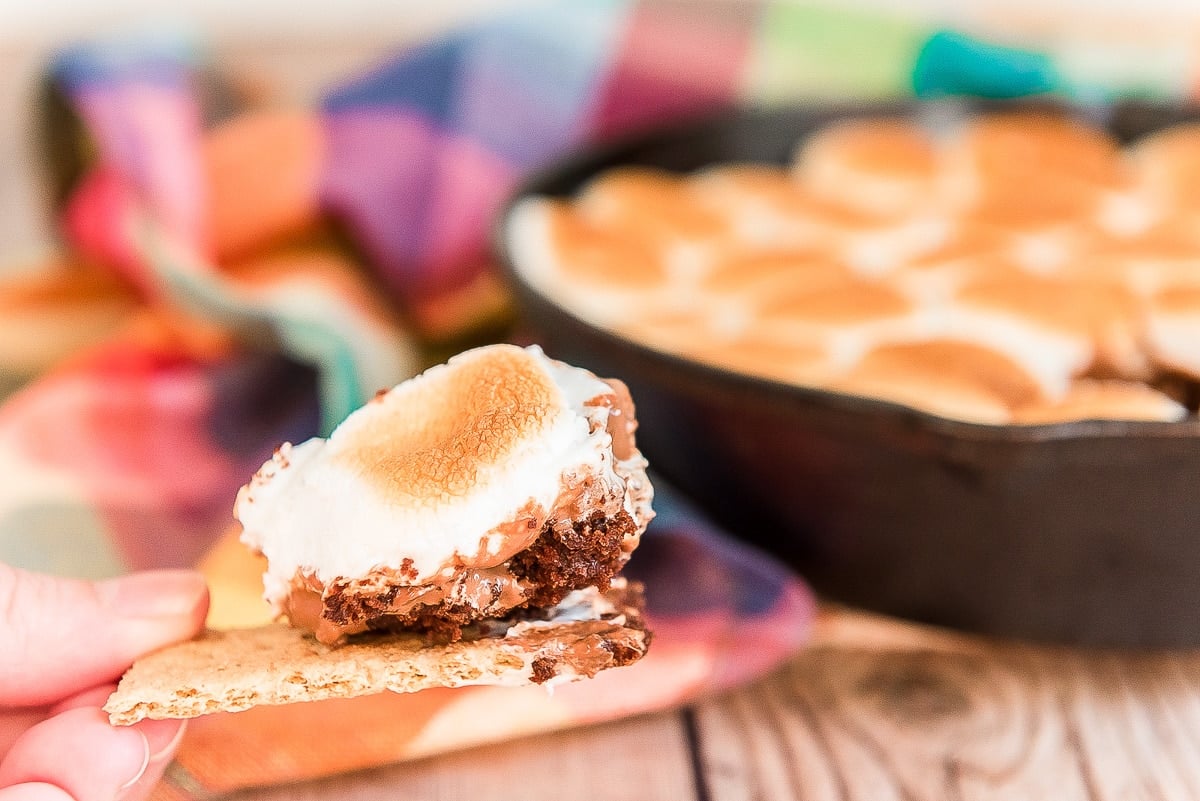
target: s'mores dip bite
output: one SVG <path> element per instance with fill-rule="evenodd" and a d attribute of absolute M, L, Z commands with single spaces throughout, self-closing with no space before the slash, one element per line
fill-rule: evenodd
<path fill-rule="evenodd" d="M 645 461 L 635 444 L 635 410 L 625 385 L 548 358 L 539 348 L 496 345 L 468 351 L 384 392 L 348 417 L 329 437 L 281 447 L 240 492 L 235 507 L 244 543 L 267 558 L 263 594 L 276 613 L 326 645 L 341 645 L 356 634 L 378 630 L 417 632 L 437 642 L 453 642 L 496 619 L 546 616 L 566 599 L 577 605 L 624 585 L 618 576 L 653 515 Z"/>
<path fill-rule="evenodd" d="M 635 663 L 646 654 L 651 638 L 643 619 L 642 585 L 619 576 L 653 515 L 646 462 L 636 447 L 634 406 L 624 385 L 546 357 L 539 348 L 496 345 L 469 351 L 377 396 L 325 437 L 281 447 L 239 492 L 235 506 L 243 543 L 267 559 L 263 594 L 280 619 L 255 627 L 203 631 L 199 636 L 143 656 L 127 671 L 104 707 L 112 724 L 129 725 L 145 718 L 186 718 L 253 707 L 472 685 L 551 686 Z"/>

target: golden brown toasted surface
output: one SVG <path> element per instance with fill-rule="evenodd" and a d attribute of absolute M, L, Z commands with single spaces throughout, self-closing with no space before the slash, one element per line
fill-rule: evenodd
<path fill-rule="evenodd" d="M 1059 115 L 1038 113 L 987 114 L 972 123 L 962 136 L 960 153 L 978 189 L 970 218 L 999 225 L 1023 227 L 1045 225 L 1084 218 L 1096 210 L 1103 190 L 1127 186 L 1132 176 L 1122 157 L 1117 142 L 1102 131 Z"/>
<path fill-rule="evenodd" d="M 1191 216 L 1173 215 L 1158 220 L 1144 228 L 1135 232 L 1119 236 L 1097 232 L 1092 235 L 1082 261 L 1086 262 L 1094 257 L 1120 257 L 1145 259 L 1194 260 L 1200 249 L 1200 231 Z"/>
<path fill-rule="evenodd" d="M 1003 229 L 981 223 L 960 222 L 948 234 L 944 240 L 934 247 L 917 254 L 905 265 L 911 269 L 920 269 L 940 266 L 945 264 L 982 259 L 1003 259 L 1013 246 L 1012 236 Z"/>
<path fill-rule="evenodd" d="M 681 310 L 668 309 L 657 313 L 623 321 L 615 328 L 618 332 L 634 341 L 642 343 L 666 352 L 678 353 L 684 344 L 707 340 L 711 335 L 707 310 L 695 308 Z"/>
<path fill-rule="evenodd" d="M 628 236 L 651 243 L 666 244 L 682 239 L 706 239 L 727 229 L 727 222 L 718 212 L 700 201 L 689 182 L 674 174 L 661 170 L 637 167 L 623 167 L 610 170 L 589 184 L 579 206 L 585 217 L 591 220 L 617 226 Z"/>
<path fill-rule="evenodd" d="M 731 340 L 679 342 L 680 352 L 692 359 L 736 372 L 742 372 L 765 378 L 787 382 L 814 378 L 829 372 L 827 351 L 816 342 L 784 341 L 759 338 L 752 334 Z"/>
<path fill-rule="evenodd" d="M 1170 421 L 1183 419 L 1187 412 L 1185 408 L 1164 394 L 1146 385 L 1133 382 L 1082 380 L 1073 384 L 1063 398 L 1056 401 L 1031 404 L 1014 410 L 1014 421 L 1023 424 L 1041 424 L 1065 422 L 1073 420 L 1125 420 Z"/>
<path fill-rule="evenodd" d="M 1011 412 L 1004 399 L 977 382 L 954 375 L 934 375 L 932 379 L 920 382 L 914 381 L 913 376 L 888 373 L 853 372 L 829 383 L 828 388 L 839 392 L 898 403 L 933 414 L 953 419 L 988 424 L 1006 424 L 1011 422 Z"/>
<path fill-rule="evenodd" d="M 1167 287 L 1155 294 L 1152 304 L 1155 311 L 1170 314 L 1193 314 L 1200 315 L 1200 285 L 1183 285 Z"/>
<path fill-rule="evenodd" d="M 927 130 L 912 120 L 863 119 L 834 122 L 808 136 L 790 167 L 727 163 L 687 176 L 640 168 L 620 169 L 596 180 L 574 203 L 587 215 L 608 204 L 606 215 L 623 221 L 611 231 L 632 241 L 700 245 L 638 275 L 640 287 L 618 275 L 612 284 L 631 288 L 628 315 L 611 323 L 626 335 L 653 347 L 733 370 L 804 385 L 840 383 L 852 391 L 920 405 L 909 388 L 923 379 L 951 382 L 972 418 L 1001 417 L 1019 406 L 1032 381 L 1054 396 L 1081 379 L 1115 379 L 1153 385 L 1169 376 L 1188 376 L 1198 384 L 1179 395 L 1193 412 L 1200 395 L 1200 339 L 1193 344 L 1192 315 L 1200 305 L 1200 149 L 1200 125 L 1181 125 L 1126 146 L 1091 122 L 1054 112 L 1023 112 L 978 114 L 964 124 Z M 842 373 L 862 349 L 878 342 L 948 337 L 991 343 L 1004 353 L 981 349 L 975 371 L 955 361 L 952 380 L 911 363 Z M 1055 415 L 1110 397 L 1084 388 L 1085 398 L 1054 406 Z M 632 302 L 644 288 L 645 306 Z M 695 214 L 697 204 L 712 214 Z"/>
<path fill-rule="evenodd" d="M 1036 187 L 1040 188 L 1051 182 L 1079 182 L 1097 186 L 1122 186 L 1129 178 L 1129 168 L 1122 159 L 1118 142 L 1102 130 L 1054 113 L 1028 112 L 984 114 L 969 125 L 962 138 L 969 161 L 985 182 L 1009 184 L 1018 180 L 1037 180 Z"/>
<path fill-rule="evenodd" d="M 883 284 L 857 279 L 851 279 L 815 287 L 782 287 L 765 294 L 758 306 L 759 317 L 764 320 L 785 320 L 830 325 L 844 325 L 901 316 L 912 310 L 912 303 L 899 291 Z"/>
<path fill-rule="evenodd" d="M 976 387 L 1012 406 L 1031 403 L 1041 398 L 1043 393 L 1036 380 L 1016 363 L 1001 353 L 974 343 L 950 340 L 931 340 L 883 345 L 868 352 L 854 369 L 853 374 L 861 379 L 868 376 L 881 380 L 885 377 L 897 382 L 906 382 L 932 394 L 936 385 L 943 382 Z"/>
<path fill-rule="evenodd" d="M 1031 379 L 1004 357 L 974 344 L 951 341 L 935 341 L 884 345 L 871 350 L 847 373 L 832 380 L 828 388 L 847 393 L 890 400 L 941 416 L 980 423 L 1003 424 L 1011 421 L 1010 398 L 1014 396 L 1029 399 L 1040 396 Z M 988 365 L 988 374 L 981 377 L 977 366 L 981 361 Z"/>
<path fill-rule="evenodd" d="M 700 282 L 702 289 L 717 296 L 725 296 L 754 289 L 765 284 L 772 287 L 785 286 L 789 289 L 810 288 L 839 284 L 853 279 L 853 274 L 848 266 L 836 259 L 828 250 L 817 248 L 796 248 L 734 255 L 717 262 Z"/>
<path fill-rule="evenodd" d="M 1005 274 L 988 274 L 978 275 L 961 288 L 958 294 L 958 301 L 980 308 L 1010 313 L 1040 325 L 1088 337 L 1107 324 L 1131 324 L 1137 313 L 1136 302 L 1129 290 L 1115 282 L 1099 280 L 1071 280 L 1038 276 L 1011 271 Z"/>
<path fill-rule="evenodd" d="M 627 288 L 652 288 L 665 284 L 666 278 L 663 259 L 657 250 L 642 240 L 624 235 L 619 227 L 602 225 L 586 219 L 575 210 L 561 203 L 547 204 L 547 214 L 551 242 L 558 256 L 563 273 L 569 278 L 587 283 Z"/>
<path fill-rule="evenodd" d="M 637 661 L 646 653 L 650 638 L 641 620 L 642 592 L 637 585 L 622 586 L 611 589 L 589 618 L 507 623 L 472 639 L 436 646 L 417 634 L 367 634 L 337 649 L 324 646 L 297 629 L 281 624 L 221 632 L 210 630 L 197 639 L 171 646 L 141 658 L 126 673 L 104 707 L 114 725 L 129 725 L 145 718 L 189 718 L 221 711 L 239 711 L 253 707 L 368 695 L 386 691 L 411 692 L 429 688 L 485 684 L 520 685 L 545 682 L 555 677 L 580 678 Z"/>
<path fill-rule="evenodd" d="M 1144 180 L 1156 190 L 1166 195 L 1174 204 L 1189 209 L 1200 208 L 1200 123 L 1176 125 L 1147 137 L 1138 143 L 1134 153 L 1137 165 Z"/>
<path fill-rule="evenodd" d="M 711 196 L 714 201 L 737 199 L 753 199 L 768 203 L 786 203 L 800 193 L 800 185 L 783 167 L 767 164 L 728 164 L 707 168 L 696 176 L 696 188 L 699 193 Z"/>
<path fill-rule="evenodd" d="M 523 443 L 538 439 L 552 423 L 564 404 L 560 391 L 535 357 L 515 346 L 495 346 L 468 352 L 446 366 L 375 401 L 381 408 L 373 424 L 348 433 L 336 459 L 397 503 L 414 504 L 467 495 L 477 484 L 479 471 L 504 462 Z"/>
<path fill-rule="evenodd" d="M 816 158 L 836 160 L 843 168 L 869 176 L 929 178 L 938 168 L 936 151 L 929 137 L 921 127 L 901 119 L 870 118 L 854 120 L 830 126 L 810 141 L 808 150 Z"/>

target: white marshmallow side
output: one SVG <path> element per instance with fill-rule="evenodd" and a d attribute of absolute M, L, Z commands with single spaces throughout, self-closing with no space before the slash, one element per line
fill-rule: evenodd
<path fill-rule="evenodd" d="M 336 458 L 355 430 L 374 425 L 380 406 L 372 403 L 351 414 L 326 441 L 317 437 L 293 448 L 284 447 L 239 494 L 234 513 L 243 525 L 242 541 L 266 555 L 269 570 L 264 577 L 265 598 L 276 606 L 288 595 L 295 575 L 312 573 L 321 582 L 365 576 L 378 569 L 398 569 L 406 558 L 417 574 L 412 583 L 427 581 L 454 564 L 457 555 L 471 561 L 485 540 L 493 553 L 501 548 L 504 527 L 531 505 L 550 512 L 563 489 L 590 474 L 609 492 L 625 494 L 628 510 L 635 511 L 633 499 L 621 474 L 645 481 L 644 462 L 614 466 L 611 438 L 606 429 L 609 408 L 585 405 L 596 396 L 610 394 L 612 389 L 589 372 L 550 361 L 537 347 L 527 349 L 561 390 L 564 403 L 537 441 L 523 442 L 503 463 L 482 471 L 478 487 L 466 496 L 448 496 L 420 505 L 403 505 L 387 498 Z M 441 365 L 410 381 L 426 381 Z M 403 383 L 397 397 L 403 402 Z M 649 517 L 635 517 L 642 525 Z M 629 467 L 641 467 L 631 475 Z"/>
<path fill-rule="evenodd" d="M 1174 313 L 1154 311 L 1147 317 L 1145 333 L 1146 342 L 1153 357 L 1160 363 L 1194 377 L 1200 377 L 1200 348 L 1196 347 L 1200 339 L 1200 314 Z"/>

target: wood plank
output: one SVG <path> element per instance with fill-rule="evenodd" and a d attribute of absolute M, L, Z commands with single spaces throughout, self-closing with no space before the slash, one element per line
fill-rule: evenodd
<path fill-rule="evenodd" d="M 1129 653 L 1084 651 L 984 640 L 841 611 L 824 616 L 813 647 L 764 681 L 700 705 L 694 714 L 700 743 L 699 765 L 713 801 L 800 799 L 816 801 L 984 801 L 1031 798 L 1169 801 L 1200 798 L 1200 652 Z"/>
<path fill-rule="evenodd" d="M 366 801 L 380 798 L 435 799 L 442 801 L 480 801 L 484 799 L 521 799 L 525 801 L 563 801 L 602 798 L 612 801 L 687 801 L 695 798 L 691 758 L 682 713 L 665 713 L 613 723 L 541 736 L 295 786 L 245 791 L 226 798 L 232 801 Z"/>

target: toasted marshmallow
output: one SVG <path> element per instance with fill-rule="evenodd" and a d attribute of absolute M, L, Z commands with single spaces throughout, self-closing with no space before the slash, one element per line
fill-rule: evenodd
<path fill-rule="evenodd" d="M 1133 180 L 1116 141 L 1101 130 L 1058 115 L 1020 112 L 985 115 L 971 122 L 949 148 L 948 158 L 963 175 L 961 183 L 970 187 L 971 218 L 1018 229 L 1029 227 L 1039 228 L 1062 221 L 1093 218 L 1109 193 L 1127 187 Z"/>
<path fill-rule="evenodd" d="M 1145 334 L 1148 348 L 1152 357 L 1159 365 L 1195 377 L 1200 377 L 1200 351 L 1195 344 L 1200 341 L 1200 286 L 1183 285 L 1164 289 L 1149 299 L 1146 311 Z"/>
<path fill-rule="evenodd" d="M 834 372 L 826 344 L 817 339 L 811 341 L 781 340 L 757 337 L 751 333 L 737 338 L 719 339 L 714 337 L 699 339 L 693 335 L 688 341 L 678 341 L 676 352 L 694 360 L 720 368 L 786 383 L 813 385 L 821 384 Z"/>
<path fill-rule="evenodd" d="M 1035 403 L 1016 409 L 1013 422 L 1024 424 L 1045 424 L 1084 420 L 1162 421 L 1167 422 L 1180 421 L 1187 417 L 1187 409 L 1170 397 L 1144 384 L 1122 381 L 1081 380 L 1074 383 L 1062 399 L 1052 402 Z"/>
<path fill-rule="evenodd" d="M 1200 209 L 1200 156 L 1197 149 L 1200 144 L 1200 123 L 1176 124 L 1144 138 L 1133 149 L 1133 160 L 1142 186 L 1155 199 L 1178 208 L 1193 210 Z"/>
<path fill-rule="evenodd" d="M 279 614 L 316 619 L 299 608 L 297 590 L 308 590 L 307 605 L 323 595 L 327 620 L 331 588 L 371 593 L 385 601 L 368 605 L 376 615 L 400 614 L 395 587 L 402 587 L 407 606 L 438 603 L 477 607 L 475 617 L 494 616 L 526 602 L 526 585 L 503 569 L 508 560 L 531 546 L 550 526 L 581 524 L 596 512 L 625 521 L 618 559 L 627 559 L 652 515 L 645 461 L 634 446 L 632 408 L 623 386 L 547 358 L 539 349 L 499 345 L 468 351 L 384 393 L 351 415 L 328 437 L 281 448 L 239 493 L 234 513 L 243 525 L 242 541 L 266 556 L 265 596 Z M 367 621 L 342 614 L 334 622 L 365 628 Z M 464 596 L 468 584 L 478 590 L 482 601 Z"/>
<path fill-rule="evenodd" d="M 980 309 L 967 309 L 954 304 L 931 311 L 927 316 L 927 327 L 923 334 L 925 339 L 945 339 L 973 344 L 1001 354 L 1021 367 L 1037 384 L 1045 397 L 1058 398 L 1065 393 L 1072 377 L 1082 373 L 1094 358 L 1094 350 L 1088 344 L 1045 328 L 1037 327 L 1011 314 L 993 313 Z"/>
<path fill-rule="evenodd" d="M 1077 350 L 1088 354 L 1088 362 L 1115 369 L 1127 374 L 1138 374 L 1146 368 L 1139 341 L 1138 305 L 1135 296 L 1119 282 L 1074 275 L 1070 279 L 1048 278 L 1008 271 L 992 275 L 982 274 L 968 281 L 959 290 L 955 301 L 963 308 L 986 314 L 1007 316 L 1045 334 L 1053 334 L 1075 344 Z"/>
<path fill-rule="evenodd" d="M 656 287 L 667 280 L 664 254 L 645 242 L 622 235 L 621 228 L 614 226 L 606 226 L 590 221 L 564 203 L 547 203 L 544 209 L 550 240 L 558 261 L 558 267 L 569 280 L 586 284 L 635 289 Z"/>
<path fill-rule="evenodd" d="M 731 222 L 726 215 L 702 202 L 685 177 L 659 169 L 636 167 L 618 167 L 610 170 L 593 179 L 580 194 L 577 205 L 584 217 L 594 222 L 619 227 L 628 236 L 667 247 L 680 242 L 703 242 L 726 237 L 731 229 Z"/>
<path fill-rule="evenodd" d="M 547 198 L 530 198 L 521 202 L 509 216 L 506 234 L 512 250 L 514 263 L 518 264 L 524 278 L 549 297 L 556 298 L 588 320 L 602 326 L 618 325 L 628 319 L 637 319 L 643 316 L 639 311 L 652 306 L 664 296 L 670 285 L 666 271 L 666 253 L 664 247 L 620 235 L 618 229 L 588 221 L 574 209 Z"/>
<path fill-rule="evenodd" d="M 749 375 L 891 399 L 946 416 L 1003 424 L 1078 414 L 1175 420 L 1182 406 L 1158 394 L 1132 395 L 1124 386 L 1080 384 L 1081 379 L 1200 379 L 1200 271 L 1200 192 L 1197 188 L 1199 126 L 1181 125 L 1127 148 L 1099 127 L 1057 114 L 993 112 L 952 127 L 885 118 L 833 122 L 807 136 L 789 165 L 724 164 L 684 176 L 637 168 L 611 170 L 569 201 L 529 200 L 510 218 L 514 262 L 525 278 L 579 316 L 656 349 Z M 561 203 L 626 244 L 589 248 L 602 238 L 555 239 L 548 215 L 529 214 L 531 203 Z M 926 367 L 945 355 L 977 358 L 979 375 L 942 376 Z M 938 385 L 944 401 L 925 397 Z M 1012 389 L 1035 387 L 1026 399 Z"/>
<path fill-rule="evenodd" d="M 828 125 L 807 140 L 795 156 L 795 168 L 800 180 L 817 196 L 874 216 L 894 216 L 907 214 L 926 203 L 937 194 L 941 173 L 937 150 L 930 138 L 920 126 L 899 119 L 873 118 L 852 120 Z"/>
<path fill-rule="evenodd" d="M 1026 402 L 1041 396 L 1038 385 L 1019 365 L 1000 353 L 973 343 L 948 340 L 883 344 L 865 354 L 859 363 L 830 383 L 830 388 L 843 392 L 897 402 L 944 417 L 988 424 L 1003 424 L 1009 421 L 1013 401 Z"/>

